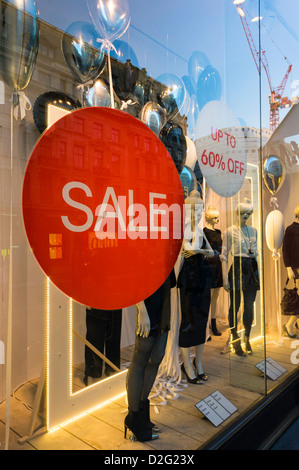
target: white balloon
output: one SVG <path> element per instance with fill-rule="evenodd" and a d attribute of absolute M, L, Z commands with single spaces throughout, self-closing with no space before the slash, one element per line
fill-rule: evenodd
<path fill-rule="evenodd" d="M 200 169 L 210 188 L 219 195 L 225 197 L 230 197 L 237 193 L 243 185 L 247 169 L 247 156 L 245 140 L 245 135 L 235 114 L 224 102 L 215 100 L 208 102 L 200 112 L 196 123 L 195 136 L 195 142 Z"/>
<path fill-rule="evenodd" d="M 272 251 L 278 250 L 281 246 L 283 241 L 284 231 L 284 220 L 283 215 L 280 211 L 275 209 L 268 214 L 266 221 L 265 229 L 266 233 L 266 240 L 268 248 Z"/>
<path fill-rule="evenodd" d="M 193 171 L 197 160 L 197 154 L 195 145 L 191 138 L 190 138 L 187 136 L 185 136 L 187 145 L 187 150 L 185 166 L 188 166 Z"/>

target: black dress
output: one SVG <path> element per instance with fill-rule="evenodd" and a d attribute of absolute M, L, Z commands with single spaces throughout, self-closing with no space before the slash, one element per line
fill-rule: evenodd
<path fill-rule="evenodd" d="M 206 339 L 206 330 L 210 306 L 210 293 L 212 278 L 210 267 L 205 257 L 201 254 L 197 254 L 184 259 L 183 265 L 178 278 L 178 287 L 180 290 L 181 322 L 179 334 L 179 347 L 190 347 L 205 343 Z M 206 243 L 204 239 L 202 248 L 205 248 Z"/>
<path fill-rule="evenodd" d="M 222 268 L 220 259 L 220 255 L 222 250 L 222 238 L 221 231 L 218 229 L 212 230 L 205 226 L 204 231 L 205 235 L 211 246 L 215 254 L 214 257 L 207 260 L 211 270 L 212 276 L 212 284 L 211 288 L 219 288 L 223 286 Z"/>

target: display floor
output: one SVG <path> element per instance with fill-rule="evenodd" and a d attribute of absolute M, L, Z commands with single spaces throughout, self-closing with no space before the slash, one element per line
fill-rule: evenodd
<path fill-rule="evenodd" d="M 176 399 L 168 400 L 167 405 L 161 405 L 162 401 L 156 398 L 151 400 L 151 415 L 152 421 L 158 424 L 161 430 L 159 439 L 145 443 L 135 442 L 124 438 L 124 419 L 127 408 L 125 396 L 50 433 L 44 432 L 20 444 L 19 439 L 27 435 L 38 379 L 29 381 L 17 389 L 11 399 L 11 427 L 9 443 L 9 450 L 152 450 L 196 450 L 260 398 L 264 391 L 265 379 L 255 365 L 264 359 L 263 338 L 253 343 L 253 355 L 240 358 L 234 354 L 221 354 L 227 339 L 227 330 L 219 325 L 223 332 L 222 336 L 213 338 L 205 346 L 203 362 L 204 369 L 209 378 L 203 385 L 190 384 L 179 391 Z M 216 428 L 194 405 L 218 389 L 238 410 Z M 285 338 L 279 343 L 267 338 L 267 355 L 286 369 L 286 373 L 276 380 L 267 380 L 268 391 L 276 385 L 298 366 L 291 363 L 292 339 Z M 5 433 L 5 401 L 0 406 L 0 448 L 4 449 Z M 134 346 L 125 349 L 123 356 L 124 363 L 128 363 Z M 79 366 L 75 379 L 74 387 L 80 386 L 80 373 L 83 377 L 83 372 Z M 43 425 L 43 419 L 39 415 L 36 422 L 36 428 Z M 187 385 L 186 381 L 181 385 Z"/>

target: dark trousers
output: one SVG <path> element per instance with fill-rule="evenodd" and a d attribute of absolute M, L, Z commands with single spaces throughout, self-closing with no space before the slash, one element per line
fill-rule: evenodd
<path fill-rule="evenodd" d="M 112 310 L 86 309 L 86 338 L 91 344 L 108 358 L 115 366 L 120 367 L 120 346 L 121 334 L 122 310 Z M 103 360 L 87 346 L 85 348 L 85 375 L 91 377 L 98 378 L 102 376 Z M 105 363 L 105 372 L 107 376 L 115 372 L 115 370 Z"/>
<path fill-rule="evenodd" d="M 244 304 L 243 317 L 243 323 L 245 330 L 245 335 L 248 336 L 250 335 L 251 327 L 253 320 L 253 307 L 256 297 L 257 289 L 250 285 L 247 289 L 243 289 L 243 300 Z M 237 316 L 241 301 L 241 295 L 242 291 L 238 289 L 230 289 L 230 298 L 229 321 L 229 327 L 230 325 L 232 335 L 236 337 L 237 331 Z"/>

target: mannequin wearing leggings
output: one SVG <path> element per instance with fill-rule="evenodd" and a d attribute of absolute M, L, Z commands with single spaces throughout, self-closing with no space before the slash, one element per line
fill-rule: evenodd
<path fill-rule="evenodd" d="M 125 419 L 125 438 L 128 428 L 133 434 L 133 440 L 146 441 L 158 438 L 159 429 L 150 420 L 150 404 L 148 398 L 155 380 L 159 366 L 164 356 L 170 322 L 170 288 L 176 285 L 174 271 L 171 274 L 157 291 L 144 301 L 137 304 L 137 319 L 135 348 L 127 376 L 127 382 L 128 414 Z"/>
<path fill-rule="evenodd" d="M 237 205 L 236 210 L 238 220 L 236 224 L 226 230 L 224 235 L 222 255 L 223 283 L 224 289 L 230 293 L 229 323 L 232 339 L 232 345 L 236 354 L 240 356 L 247 354 L 252 354 L 252 349 L 249 340 L 253 318 L 253 307 L 259 285 L 259 276 L 257 263 L 256 259 L 257 255 L 257 232 L 255 228 L 246 224 L 252 213 L 253 209 L 249 200 L 245 199 Z M 241 347 L 241 342 L 237 332 L 237 316 L 241 301 L 242 293 L 244 306 L 243 313 L 243 323 L 245 331 L 245 353 Z M 229 251 L 233 256 L 233 262 L 227 275 L 227 262 Z"/>

